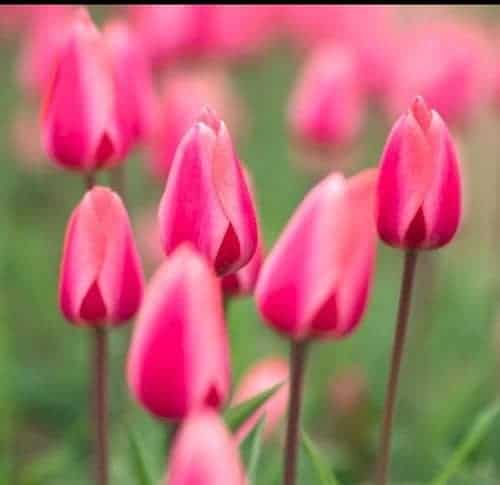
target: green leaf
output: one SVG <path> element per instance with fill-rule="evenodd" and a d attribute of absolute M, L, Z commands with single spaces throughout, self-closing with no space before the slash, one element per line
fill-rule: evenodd
<path fill-rule="evenodd" d="M 500 402 L 496 402 L 484 411 L 477 417 L 470 430 L 464 439 L 456 449 L 448 462 L 443 469 L 431 483 L 431 485 L 445 485 L 451 477 L 457 472 L 470 454 L 479 444 L 491 426 L 493 422 L 500 412 Z"/>
<path fill-rule="evenodd" d="M 270 388 L 250 399 L 230 408 L 225 411 L 224 416 L 225 421 L 230 430 L 234 432 L 251 416 L 276 393 L 283 383 L 277 385 Z"/>
<path fill-rule="evenodd" d="M 305 454 L 309 461 L 311 466 L 315 473 L 317 481 L 314 482 L 320 485 L 340 485 L 333 472 L 322 455 L 308 436 L 305 431 L 302 431 L 302 443 L 306 453 Z"/>
<path fill-rule="evenodd" d="M 262 443 L 262 433 L 265 421 L 265 413 L 259 420 L 242 442 L 240 446 L 241 453 L 246 467 L 249 484 L 257 484 L 256 478 L 259 460 L 261 455 Z"/>
<path fill-rule="evenodd" d="M 128 427 L 128 435 L 130 447 L 130 457 L 131 467 L 135 475 L 135 480 L 138 485 L 153 485 L 154 483 L 149 472 L 147 467 L 139 444 L 132 429 Z"/>

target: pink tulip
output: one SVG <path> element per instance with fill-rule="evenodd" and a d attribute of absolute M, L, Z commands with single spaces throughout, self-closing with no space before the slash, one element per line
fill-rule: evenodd
<path fill-rule="evenodd" d="M 155 268 L 166 259 L 161 246 L 158 223 L 157 211 L 149 208 L 140 212 L 137 217 L 137 239 L 139 250 L 147 266 Z"/>
<path fill-rule="evenodd" d="M 164 251 L 168 255 L 179 245 L 186 241 L 191 242 L 210 262 L 219 276 L 235 272 L 249 262 L 257 249 L 258 235 L 255 209 L 248 185 L 245 179 L 242 166 L 234 151 L 230 137 L 224 122 L 220 120 L 209 110 L 205 110 L 198 121 L 184 136 L 177 150 L 161 201 L 159 211 L 160 235 Z"/>
<path fill-rule="evenodd" d="M 300 139 L 309 143 L 324 145 L 347 145 L 352 143 L 360 131 L 364 106 L 364 98 L 356 59 L 349 51 L 330 46 L 318 49 L 306 64 L 292 95 L 289 110 L 289 122 L 292 132 Z"/>
<path fill-rule="evenodd" d="M 417 97 L 408 112 L 400 117 L 393 127 L 387 141 L 381 158 L 377 192 L 377 207 L 376 216 L 379 235 L 387 244 L 408 249 L 432 249 L 445 245 L 452 239 L 458 228 L 462 212 L 461 191 L 461 170 L 455 147 L 445 123 L 437 112 L 428 108 L 423 98 Z"/>
<path fill-rule="evenodd" d="M 220 408 L 227 398 L 230 383 L 229 351 L 223 311 L 220 282 L 205 260 L 188 244 L 183 244 L 159 268 L 149 284 L 142 307 L 137 320 L 129 351 L 127 373 L 129 387 L 136 400 L 154 415 L 160 418 L 177 420 L 185 418 L 189 413 L 205 407 Z"/>
<path fill-rule="evenodd" d="M 164 483 L 168 485 L 246 485 L 245 473 L 237 446 L 221 418 L 213 412 L 205 411 L 191 416 L 184 422 L 177 435 L 172 449 L 167 478 Z"/>
<path fill-rule="evenodd" d="M 265 414 L 264 438 L 269 438 L 276 428 L 286 413 L 289 393 L 289 383 L 288 385 L 289 371 L 288 364 L 286 360 L 279 358 L 267 358 L 259 362 L 250 369 L 244 376 L 235 394 L 233 405 L 237 405 L 279 384 L 283 384 L 270 399 L 241 426 L 236 433 L 236 438 L 238 442 L 242 441 Z"/>
<path fill-rule="evenodd" d="M 227 73 L 221 69 L 211 68 L 198 68 L 187 70 L 177 70 L 168 74 L 163 83 L 158 112 L 156 116 L 150 146 L 149 167 L 154 175 L 165 179 L 171 167 L 176 149 L 185 133 L 196 121 L 204 106 L 212 106 L 227 122 L 237 137 L 241 129 L 243 114 L 243 104 L 235 90 Z"/>
<path fill-rule="evenodd" d="M 77 325 L 115 325 L 129 320 L 137 311 L 141 302 L 143 290 L 143 278 L 141 264 L 137 253 L 127 212 L 119 196 L 109 189 L 102 187 L 95 187 L 84 195 L 83 199 L 71 215 L 66 234 L 62 259 L 60 277 L 59 298 L 61 310 L 67 320 Z"/>
<path fill-rule="evenodd" d="M 330 337 L 339 338 L 347 335 L 357 327 L 367 304 L 374 265 L 376 242 L 375 222 L 373 216 L 373 205 L 376 171 L 367 170 L 352 178 L 346 180 L 339 172 L 329 176 L 312 189 L 298 208 L 264 263 L 257 283 L 256 298 L 259 311 L 275 330 L 295 340 Z"/>
<path fill-rule="evenodd" d="M 113 21 L 106 25 L 104 32 L 104 39 L 110 56 L 115 84 L 117 109 L 122 131 L 128 143 L 132 144 L 143 139 L 149 134 L 151 127 L 154 98 L 152 72 L 139 39 L 130 29 L 127 24 L 121 21 Z"/>
<path fill-rule="evenodd" d="M 400 49 L 400 54 L 395 63 L 395 69 L 387 99 L 388 110 L 391 115 L 398 115 L 410 104 L 416 95 L 422 95 L 441 115 L 447 123 L 455 125 L 464 125 L 471 121 L 488 101 L 492 93 L 493 79 L 491 68 L 491 53 L 483 32 L 471 25 L 442 21 L 427 22 L 409 31 Z"/>
<path fill-rule="evenodd" d="M 116 164 L 124 155 L 124 146 L 117 120 L 112 72 L 103 39 L 83 7 L 76 14 L 64 45 L 61 49 L 54 71 L 53 78 L 45 94 L 42 122 L 44 147 L 54 161 L 65 168 L 75 170 L 91 171 Z"/>

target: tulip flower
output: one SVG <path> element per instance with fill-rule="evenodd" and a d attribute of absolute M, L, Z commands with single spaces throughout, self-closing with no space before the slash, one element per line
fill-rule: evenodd
<path fill-rule="evenodd" d="M 113 21 L 106 25 L 103 32 L 105 42 L 107 46 L 112 67 L 116 93 L 116 102 L 119 120 L 124 137 L 128 143 L 132 144 L 143 139 L 148 136 L 151 128 L 154 97 L 152 75 L 151 68 L 144 54 L 144 49 L 139 39 L 123 21 Z"/>
<path fill-rule="evenodd" d="M 222 419 L 212 411 L 206 410 L 188 417 L 181 427 L 176 437 L 171 454 L 167 478 L 164 483 L 168 485 L 192 485 L 196 484 L 211 485 L 246 485 L 245 473 L 237 446 Z"/>
<path fill-rule="evenodd" d="M 87 192 L 72 214 L 68 226 L 65 239 L 60 276 L 59 298 L 61 310 L 67 320 L 77 325 L 116 325 L 127 321 L 137 312 L 142 299 L 143 287 L 143 276 L 140 262 L 135 245 L 127 212 L 119 196 L 109 189 L 97 186 Z"/>
<path fill-rule="evenodd" d="M 89 172 L 116 164 L 123 158 L 125 149 L 117 118 L 113 80 L 111 67 L 102 37 L 91 20 L 84 8 L 78 10 L 68 32 L 66 41 L 60 50 L 51 81 L 45 93 L 42 114 L 43 144 L 51 159 L 64 168 Z"/>
<path fill-rule="evenodd" d="M 265 425 L 263 431 L 264 438 L 269 438 L 285 415 L 287 407 L 289 392 L 289 386 L 288 382 L 289 372 L 288 363 L 284 359 L 273 357 L 261 360 L 249 369 L 243 377 L 241 382 L 235 393 L 233 404 L 236 405 L 252 398 L 263 392 L 272 388 L 277 385 L 282 384 L 275 394 L 238 429 L 236 433 L 236 438 L 238 442 L 242 442 L 248 434 L 262 417 L 265 415 Z"/>
<path fill-rule="evenodd" d="M 281 236 L 264 263 L 257 283 L 256 294 L 257 305 L 262 315 L 274 329 L 295 340 L 330 337 L 340 338 L 352 332 L 359 323 L 366 305 L 371 284 L 375 254 L 375 226 L 373 216 L 373 197 L 376 174 L 375 170 L 367 170 L 349 180 L 337 173 L 332 174 L 311 190 L 294 214 Z"/>
<path fill-rule="evenodd" d="M 460 166 L 454 145 L 445 123 L 437 112 L 428 108 L 423 98 L 417 96 L 407 114 L 401 116 L 392 129 L 382 155 L 378 179 L 376 216 L 379 236 L 387 243 L 405 250 L 405 256 L 396 326 L 379 449 L 376 485 L 386 485 L 389 468 L 392 425 L 397 393 L 399 374 L 404 351 L 418 250 L 439 248 L 450 242 L 457 231 L 462 211 Z"/>
<path fill-rule="evenodd" d="M 160 418 L 176 420 L 185 418 L 189 414 L 205 407 L 220 408 L 227 398 L 230 384 L 230 373 L 228 343 L 223 313 L 222 298 L 219 280 L 204 258 L 188 243 L 179 247 L 159 268 L 150 282 L 137 321 L 129 350 L 127 372 L 129 387 L 136 400 L 154 415 Z"/>
<path fill-rule="evenodd" d="M 228 131 L 223 121 L 219 120 L 210 110 L 205 110 L 199 120 L 184 136 L 177 150 L 160 204 L 159 212 L 160 234 L 164 251 L 168 255 L 183 242 L 191 242 L 210 262 L 220 277 L 236 271 L 249 262 L 257 248 L 258 236 L 255 209 L 241 163 L 236 157 Z"/>
<path fill-rule="evenodd" d="M 197 120 L 204 106 L 211 106 L 219 113 L 231 128 L 234 136 L 239 137 L 244 116 L 244 107 L 227 73 L 220 68 L 203 68 L 176 70 L 170 73 L 163 81 L 150 141 L 150 151 L 148 167 L 155 176 L 165 179 L 171 167 L 176 150 L 183 136 Z"/>
<path fill-rule="evenodd" d="M 255 293 L 258 309 L 266 321 L 276 330 L 291 339 L 290 366 L 290 394 L 284 464 L 284 484 L 295 485 L 300 422 L 300 412 L 308 344 L 314 338 L 341 338 L 351 333 L 358 325 L 364 312 L 370 291 L 375 255 L 376 234 L 373 208 L 376 170 L 367 170 L 348 180 L 338 173 L 333 173 L 312 189 L 298 208 L 264 263 L 259 276 Z"/>
<path fill-rule="evenodd" d="M 377 193 L 377 203 L 376 216 L 379 235 L 387 244 L 407 249 L 432 249 L 440 247 L 450 242 L 458 228 L 462 211 L 460 166 L 455 147 L 445 123 L 437 112 L 428 108 L 423 98 L 417 97 L 413 103 L 409 111 L 396 122 L 389 136 L 381 159 Z"/>
<path fill-rule="evenodd" d="M 289 123 L 293 134 L 301 140 L 311 144 L 340 146 L 351 144 L 360 131 L 364 106 L 364 98 L 356 59 L 350 51 L 334 47 L 321 47 L 314 53 L 306 64 L 299 78 L 291 99 L 289 109 Z"/>

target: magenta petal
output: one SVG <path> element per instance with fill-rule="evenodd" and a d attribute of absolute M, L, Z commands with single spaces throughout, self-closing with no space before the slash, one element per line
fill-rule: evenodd
<path fill-rule="evenodd" d="M 256 250 L 258 236 L 257 232 L 256 211 L 251 196 L 249 187 L 247 183 L 240 163 L 235 156 L 230 138 L 224 123 L 220 121 L 213 157 L 213 178 L 216 192 L 222 208 L 233 230 L 239 244 L 239 253 L 233 250 L 229 257 L 225 257 L 226 265 L 218 274 L 234 272 L 249 262 Z"/>
<path fill-rule="evenodd" d="M 62 47 L 56 66 L 54 76 L 45 96 L 43 115 L 43 132 L 44 144 L 50 156 L 58 163 L 67 168 L 85 170 L 96 168 L 111 161 L 118 151 L 119 140 L 116 125 L 111 70 L 106 58 L 101 37 L 85 11 L 81 9 L 77 14 L 66 44 Z"/>
<path fill-rule="evenodd" d="M 342 244 L 338 236 L 338 228 L 343 226 L 342 220 L 345 216 L 342 203 L 346 183 L 341 175 L 334 174 L 323 181 L 308 194 L 295 213 L 278 241 L 263 264 L 256 287 L 256 299 L 260 311 L 269 322 L 279 331 L 297 338 L 303 338 L 307 333 L 314 315 L 333 292 L 340 275 L 339 270 L 337 244 Z"/>
<path fill-rule="evenodd" d="M 170 419 L 180 419 L 195 410 L 209 406 L 219 408 L 228 396 L 230 376 L 228 344 L 222 308 L 220 283 L 206 261 L 188 245 L 183 245 L 163 264 L 154 276 L 148 288 L 137 322 L 129 352 L 127 372 L 129 385 L 136 399 L 152 413 L 160 417 Z"/>
<path fill-rule="evenodd" d="M 197 123 L 184 137 L 177 150 L 170 175 L 166 183 L 165 191 L 160 202 L 159 215 L 160 234 L 164 251 L 168 255 L 179 245 L 184 242 L 189 242 L 210 261 L 215 261 L 220 247 L 228 229 L 228 219 L 222 210 L 214 188 L 211 161 L 216 140 L 214 132 L 202 123 Z"/>
<path fill-rule="evenodd" d="M 237 445 L 221 418 L 212 412 L 205 411 L 191 416 L 184 422 L 176 437 L 172 451 L 166 485 L 194 485 L 198 484 L 229 485 L 245 485 L 246 481 L 244 471 L 239 454 Z"/>

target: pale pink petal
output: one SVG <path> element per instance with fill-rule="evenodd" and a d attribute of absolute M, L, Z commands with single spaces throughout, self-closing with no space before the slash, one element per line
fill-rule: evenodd
<path fill-rule="evenodd" d="M 186 420 L 180 429 L 173 446 L 168 470 L 168 474 L 165 484 L 170 485 L 245 485 L 246 481 L 245 474 L 237 447 L 221 418 L 212 412 L 205 412 L 193 415 Z"/>

